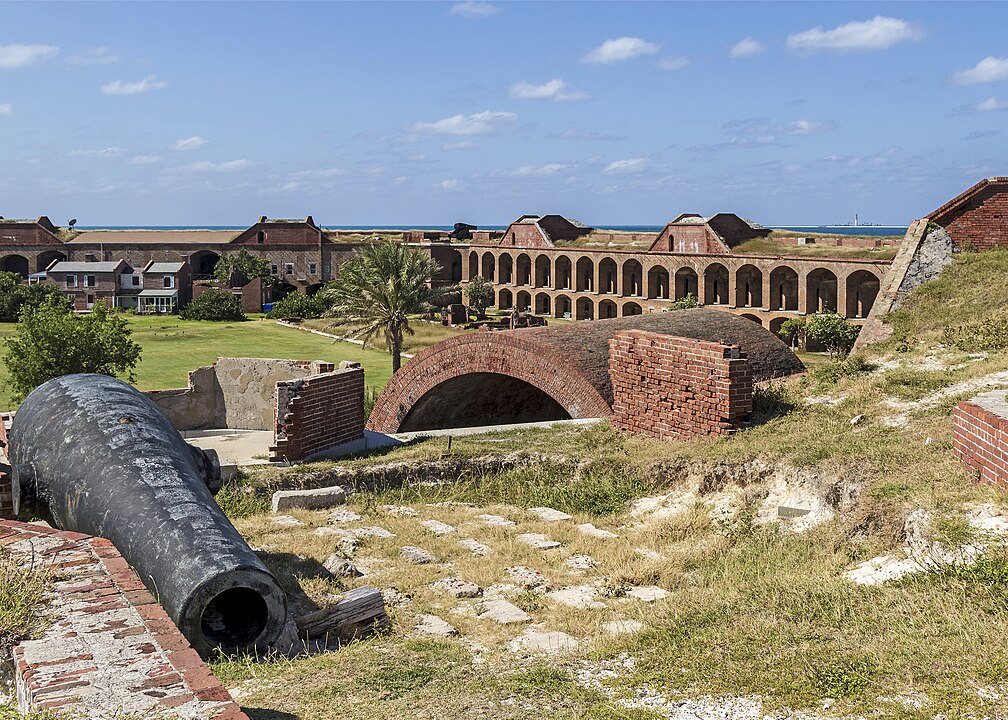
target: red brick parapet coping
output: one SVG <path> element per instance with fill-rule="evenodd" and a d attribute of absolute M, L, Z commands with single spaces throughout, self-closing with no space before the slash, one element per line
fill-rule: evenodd
<path fill-rule="evenodd" d="M 996 390 L 976 396 L 970 400 L 958 403 L 953 412 L 953 452 L 967 466 L 977 472 L 978 481 L 1008 488 L 1008 390 Z"/>
<path fill-rule="evenodd" d="M 19 565 L 50 568 L 55 574 L 51 602 L 46 614 L 52 624 L 40 637 L 22 642 L 13 649 L 18 705 L 22 714 L 35 709 L 59 709 L 94 720 L 121 716 L 207 718 L 218 720 L 249 720 L 200 658 L 113 545 L 105 539 L 12 521 L 0 521 L 0 552 L 8 552 Z"/>
<path fill-rule="evenodd" d="M 618 332 L 610 342 L 610 369 L 614 398 L 612 425 L 617 429 L 663 439 L 728 434 L 740 428 L 751 412 L 753 400 L 753 379 L 750 364 L 738 347 L 638 330 Z"/>

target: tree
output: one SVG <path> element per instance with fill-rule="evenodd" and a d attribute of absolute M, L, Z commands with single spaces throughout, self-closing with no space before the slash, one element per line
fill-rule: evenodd
<path fill-rule="evenodd" d="M 141 355 L 141 347 L 131 339 L 132 332 L 125 317 L 110 312 L 103 302 L 96 303 L 90 313 L 82 316 L 72 313 L 63 297 L 50 297 L 38 306 L 27 305 L 22 308 L 15 334 L 6 340 L 7 350 L 3 360 L 9 371 L 9 381 L 15 401 L 20 402 L 34 389 L 50 379 L 73 373 L 95 373 L 122 377 L 132 383 L 135 379 L 133 371 Z"/>
<path fill-rule="evenodd" d="M 470 306 L 479 318 L 484 318 L 487 308 L 493 304 L 493 286 L 485 279 L 481 275 L 476 275 L 468 283 L 465 290 L 465 294 Z"/>
<path fill-rule="evenodd" d="M 670 310 L 678 310 L 695 308 L 700 306 L 696 296 L 690 293 L 684 297 L 673 302 L 669 307 Z"/>
<path fill-rule="evenodd" d="M 807 330 L 807 324 L 805 318 L 790 318 L 783 323 L 778 331 L 780 337 L 790 344 L 792 350 L 798 349 L 805 350 L 806 346 Z"/>
<path fill-rule="evenodd" d="M 22 306 L 38 306 L 44 303 L 49 297 L 56 297 L 69 305 L 70 299 L 63 295 L 55 285 L 47 283 L 40 283 L 29 285 L 21 282 L 22 278 L 18 273 L 2 271 L 0 275 L 0 322 L 17 322 Z"/>
<path fill-rule="evenodd" d="M 391 353 L 393 373 L 400 368 L 403 333 L 414 334 L 409 322 L 409 315 L 431 311 L 436 300 L 448 292 L 457 291 L 457 288 L 432 288 L 429 284 L 432 278 L 441 268 L 435 260 L 422 251 L 393 240 L 384 240 L 361 248 L 341 264 L 338 279 L 329 287 L 321 291 L 323 301 L 331 305 L 325 315 L 336 319 L 329 326 L 348 326 L 360 328 L 365 345 L 378 334 L 383 334 Z"/>
<path fill-rule="evenodd" d="M 265 258 L 249 253 L 247 249 L 243 248 L 236 254 L 222 257 L 214 267 L 214 279 L 227 283 L 233 270 L 238 271 L 249 281 L 260 277 L 265 284 L 273 284 L 277 280 L 272 274 L 271 263 Z"/>
<path fill-rule="evenodd" d="M 230 292 L 218 289 L 210 289 L 195 298 L 184 307 L 179 313 L 179 318 L 186 320 L 225 321 L 243 321 L 247 319 L 243 311 L 240 298 L 236 295 Z"/>
<path fill-rule="evenodd" d="M 291 292 L 279 301 L 273 303 L 271 310 L 265 316 L 272 319 L 297 318 L 307 319 L 322 317 L 327 308 L 325 299 L 321 293 L 310 296 L 297 292 Z"/>
<path fill-rule="evenodd" d="M 831 358 L 838 355 L 842 357 L 847 355 L 853 346 L 859 332 L 859 328 L 849 323 L 835 312 L 813 314 L 808 320 L 806 326 L 806 336 L 823 344 Z"/>

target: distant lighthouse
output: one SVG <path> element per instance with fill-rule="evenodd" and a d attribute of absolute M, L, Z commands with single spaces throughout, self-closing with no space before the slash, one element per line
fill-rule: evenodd
<path fill-rule="evenodd" d="M 858 215 L 856 212 L 855 217 L 854 225 L 856 228 L 859 224 Z"/>

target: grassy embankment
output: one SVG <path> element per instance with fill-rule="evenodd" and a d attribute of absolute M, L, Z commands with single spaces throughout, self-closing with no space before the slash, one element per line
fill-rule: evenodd
<path fill-rule="evenodd" d="M 414 598 L 408 610 L 397 610 L 395 633 L 313 658 L 258 664 L 237 660 L 214 664 L 219 677 L 239 689 L 246 706 L 282 709 L 299 717 L 653 718 L 665 715 L 625 708 L 611 699 L 659 693 L 671 698 L 759 696 L 765 709 L 804 709 L 826 717 L 861 715 L 874 718 L 1005 717 L 1008 658 L 1002 632 L 1008 620 L 1008 556 L 998 548 L 974 569 L 947 569 L 876 587 L 855 587 L 843 577 L 844 570 L 879 553 L 900 549 L 904 516 L 915 508 L 931 511 L 933 537 L 955 543 L 971 537 L 961 513 L 967 503 L 1006 501 L 999 491 L 972 485 L 970 475 L 950 454 L 951 410 L 956 401 L 980 391 L 985 376 L 1008 370 L 1008 352 L 992 350 L 1008 332 L 1008 252 L 961 255 L 939 280 L 918 290 L 893 318 L 895 336 L 857 361 L 817 364 L 811 373 L 760 392 L 757 413 L 761 423 L 732 437 L 664 443 L 616 434 L 607 425 L 455 438 L 452 454 L 479 455 L 517 450 L 567 456 L 579 469 L 558 470 L 549 464 L 437 486 L 409 485 L 393 491 L 357 494 L 350 507 L 397 534 L 394 540 L 367 539 L 359 555 L 370 555 L 375 573 L 358 581 L 317 579 L 303 569 L 287 578 L 318 599 L 349 584 L 392 585 Z M 573 613 L 530 592 L 516 600 L 546 626 L 582 639 L 579 650 L 553 658 L 515 656 L 505 646 L 511 633 L 464 615 L 460 605 L 430 591 L 429 582 L 440 574 L 453 574 L 485 585 L 506 580 L 505 565 L 525 564 L 544 573 L 556 586 L 595 581 L 605 591 L 603 608 Z M 836 518 L 802 534 L 749 525 L 762 489 L 756 462 L 831 479 L 854 499 Z M 298 513 L 306 527 L 280 530 L 250 504 L 235 522 L 255 545 L 321 562 L 334 547 L 310 531 L 326 522 L 324 513 Z M 410 504 L 494 546 L 494 553 L 481 561 L 381 509 L 382 503 Z M 497 512 L 565 543 L 559 556 L 530 552 L 503 530 L 479 528 L 477 512 Z M 589 543 L 564 526 L 536 524 L 524 507 L 551 505 L 620 534 L 617 540 Z M 465 642 L 408 639 L 412 612 L 435 612 L 461 628 Z M 668 516 L 630 520 L 624 505 L 637 496 L 684 493 L 687 509 Z M 348 464 L 441 457 L 446 439 L 438 437 Z M 409 544 L 425 546 L 453 564 L 451 568 L 402 566 L 397 547 Z M 649 606 L 616 599 L 620 587 L 656 583 L 671 596 Z M 646 629 L 623 639 L 599 633 L 600 622 L 619 617 L 640 620 Z M 578 580 L 558 558 L 587 551 L 599 564 Z M 607 665 L 617 671 L 602 681 L 607 693 L 582 687 L 579 672 Z M 708 502 L 731 492 L 740 501 L 729 520 L 711 513 Z M 945 328 L 963 326 L 957 348 Z M 444 501 L 471 503 L 477 508 L 426 505 Z M 326 470 L 319 465 L 285 471 L 290 474 Z M 703 476 L 699 487 L 691 487 L 691 472 Z M 636 547 L 658 554 L 643 558 Z"/>

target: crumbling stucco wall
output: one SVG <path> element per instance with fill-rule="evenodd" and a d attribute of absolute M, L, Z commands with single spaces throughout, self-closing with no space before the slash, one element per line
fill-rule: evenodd
<path fill-rule="evenodd" d="M 256 430 L 273 430 L 277 382 L 285 382 L 332 371 L 334 367 L 330 362 L 258 358 L 219 358 L 212 366 L 198 368 L 189 373 L 189 388 L 152 391 L 147 393 L 178 430 L 199 430 L 221 428 Z"/>
<path fill-rule="evenodd" d="M 893 309 L 897 308 L 911 291 L 922 284 L 938 277 L 942 270 L 952 262 L 954 250 L 953 240 L 945 229 L 939 226 L 929 225 L 925 235 L 918 247 L 909 265 L 898 289 Z"/>

